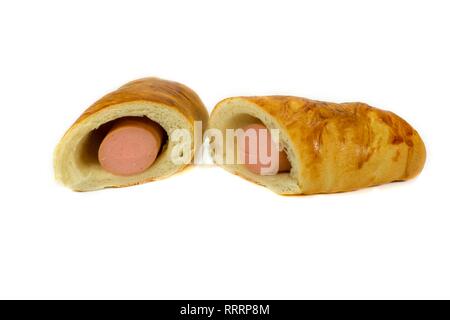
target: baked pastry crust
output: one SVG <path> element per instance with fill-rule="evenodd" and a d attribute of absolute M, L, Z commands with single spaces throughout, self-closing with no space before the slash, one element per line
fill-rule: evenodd
<path fill-rule="evenodd" d="M 202 121 L 205 128 L 208 120 L 208 112 L 197 94 L 185 85 L 179 83 L 151 77 L 133 81 L 106 95 L 89 107 L 66 132 L 55 149 L 54 158 L 54 169 L 56 179 L 65 185 L 77 191 L 86 191 L 99 189 L 107 187 L 123 187 L 142 183 L 169 176 L 184 168 L 186 164 L 175 164 L 170 161 L 170 153 L 175 144 L 170 140 L 170 133 L 176 129 L 187 129 L 192 134 L 191 161 L 194 154 L 194 121 Z M 145 116 L 161 125 L 167 134 L 167 140 L 155 163 L 143 173 L 128 177 L 115 176 L 102 169 L 98 162 L 97 155 L 98 146 L 110 123 L 116 119 L 129 116 L 140 117 Z"/>
<path fill-rule="evenodd" d="M 346 103 L 331 103 L 290 96 L 262 96 L 260 97 L 232 97 L 218 103 L 211 114 L 209 127 L 219 129 L 223 131 L 227 128 L 239 128 L 257 119 L 270 129 L 280 129 L 280 143 L 287 153 L 292 166 L 291 172 L 269 176 L 261 176 L 250 172 L 241 164 L 223 164 L 224 169 L 267 187 L 280 194 L 309 194 L 342 192 L 391 182 L 411 179 L 420 173 L 425 163 L 426 153 L 424 144 L 418 133 L 404 120 L 392 112 L 381 110 L 360 102 Z"/>

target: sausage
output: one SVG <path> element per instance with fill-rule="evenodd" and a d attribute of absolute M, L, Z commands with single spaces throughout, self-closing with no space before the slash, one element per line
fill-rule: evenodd
<path fill-rule="evenodd" d="M 107 171 L 115 175 L 124 176 L 128 176 L 142 173 L 152 165 L 156 159 L 162 143 L 164 131 L 158 124 L 145 118 L 124 118 L 118 120 L 104 138 L 101 143 L 98 152 L 98 159 L 101 166 Z"/>
<path fill-rule="evenodd" d="M 278 153 L 278 160 L 278 167 L 276 163 L 273 163 L 274 167 L 271 169 L 272 161 L 277 159 L 272 159 L 272 150 L 279 150 L 279 149 L 272 140 L 270 132 L 264 125 L 255 123 L 243 127 L 245 140 L 239 142 L 240 155 L 243 162 L 247 169 L 256 174 L 275 174 L 283 172 L 290 172 L 291 166 L 286 154 L 282 149 Z M 262 171 L 262 168 L 266 168 L 266 172 Z M 266 141 L 260 140 L 266 138 Z"/>

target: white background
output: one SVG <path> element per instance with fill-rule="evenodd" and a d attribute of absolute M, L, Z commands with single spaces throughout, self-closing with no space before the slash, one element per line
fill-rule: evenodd
<path fill-rule="evenodd" d="M 450 10 L 448 1 L 164 1 L 40 1 L 2 1 L 0 5 L 0 105 L 1 115 L 0 298 L 254 298 L 450 298 L 449 140 Z M 221 98 L 238 95 L 289 94 L 336 102 L 361 101 L 399 113 L 419 131 L 427 146 L 428 158 L 422 174 L 415 180 L 342 194 L 284 198 L 215 167 L 197 167 L 163 181 L 127 188 L 85 193 L 74 193 L 53 181 L 52 152 L 60 137 L 84 109 L 104 94 L 133 79 L 147 76 L 158 76 L 187 84 L 199 94 L 210 111 Z"/>

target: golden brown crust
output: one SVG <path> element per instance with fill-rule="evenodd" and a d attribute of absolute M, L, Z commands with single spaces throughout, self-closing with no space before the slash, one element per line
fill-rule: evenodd
<path fill-rule="evenodd" d="M 186 86 L 180 83 L 161 79 L 154 77 L 149 77 L 132 81 L 122 86 L 116 90 L 106 95 L 97 101 L 87 109 L 76 121 L 74 125 L 93 114 L 109 106 L 127 102 L 140 101 L 148 101 L 162 104 L 176 108 L 179 111 L 188 119 L 192 121 L 203 121 L 206 123 L 209 117 L 208 112 L 197 94 Z"/>
<path fill-rule="evenodd" d="M 218 106 L 227 101 L 239 99 L 257 106 L 272 117 L 279 124 L 291 143 L 299 162 L 298 182 L 302 194 L 348 191 L 389 182 L 409 179 L 419 174 L 423 167 L 426 157 L 425 146 L 418 133 L 403 119 L 391 112 L 378 109 L 363 103 L 331 103 L 290 96 L 266 96 L 262 97 L 239 97 L 224 99 Z M 212 120 L 217 106 L 211 116 Z"/>

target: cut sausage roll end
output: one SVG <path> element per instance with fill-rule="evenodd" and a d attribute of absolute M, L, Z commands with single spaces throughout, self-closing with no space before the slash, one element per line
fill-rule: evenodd
<path fill-rule="evenodd" d="M 69 129 L 61 139 L 54 152 L 54 167 L 55 177 L 58 181 L 76 191 L 87 191 L 100 189 L 108 187 L 124 187 L 143 183 L 167 177 L 183 169 L 189 163 L 181 163 L 177 164 L 171 161 L 171 154 L 177 142 L 171 141 L 170 134 L 177 129 L 187 129 L 193 138 L 194 121 L 202 121 L 207 124 L 208 114 L 203 104 L 197 94 L 187 87 L 181 84 L 156 78 L 147 78 L 133 81 L 106 95 L 87 109 Z M 98 152 L 101 143 L 108 132 L 118 120 L 123 118 L 140 119 L 147 118 L 160 125 L 165 132 L 162 146 L 154 163 L 148 168 L 142 172 L 128 176 L 115 175 L 105 170 L 99 163 Z M 191 142 L 191 161 L 194 154 L 194 143 L 192 137 Z"/>

